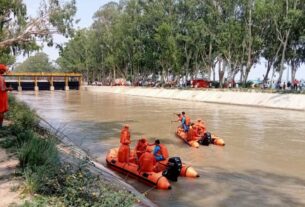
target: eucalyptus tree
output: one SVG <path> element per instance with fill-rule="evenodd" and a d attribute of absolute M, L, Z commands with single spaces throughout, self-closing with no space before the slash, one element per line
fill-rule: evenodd
<path fill-rule="evenodd" d="M 72 72 L 83 72 L 83 73 L 87 72 L 86 75 L 88 80 L 89 73 L 88 60 L 88 44 L 87 31 L 85 30 L 80 30 L 75 33 L 75 34 L 73 38 L 67 43 L 65 45 L 61 50 L 60 52 L 60 56 L 57 60 L 58 65 L 60 66 L 62 70 Z"/>
<path fill-rule="evenodd" d="M 117 74 L 117 71 L 121 69 L 118 64 L 120 60 L 120 40 L 117 29 L 116 25 L 118 24 L 120 13 L 120 8 L 118 3 L 114 2 L 110 2 L 102 7 L 95 13 L 93 17 L 94 21 L 92 28 L 96 33 L 96 34 L 100 35 L 99 42 L 99 46 L 102 51 L 103 59 L 103 63 L 104 69 L 108 70 L 111 77 L 115 79 Z"/>
<path fill-rule="evenodd" d="M 272 14 L 272 4 L 269 3 L 264 0 L 256 0 L 255 10 L 257 14 L 257 18 L 260 18 L 260 25 L 258 25 L 261 29 L 262 38 L 263 42 L 262 43 L 261 58 L 265 58 L 267 62 L 266 67 L 266 73 L 265 71 L 263 82 L 266 83 L 269 78 L 269 75 L 272 69 L 271 79 L 272 81 L 274 76 L 276 67 L 277 67 L 279 61 L 279 57 L 282 46 L 282 45 L 278 40 L 276 36 L 277 36 L 276 26 L 275 26 Z"/>
<path fill-rule="evenodd" d="M 300 20 L 302 20 L 302 15 L 304 15 L 304 0 L 284 0 L 282 1 L 270 1 L 265 4 L 271 4 L 272 10 L 271 10 L 273 22 L 275 26 L 276 30 L 276 37 L 281 45 L 281 56 L 279 68 L 279 76 L 278 81 L 281 81 L 284 69 L 284 64 L 286 60 L 286 56 L 287 50 L 292 42 L 293 30 L 300 25 Z"/>

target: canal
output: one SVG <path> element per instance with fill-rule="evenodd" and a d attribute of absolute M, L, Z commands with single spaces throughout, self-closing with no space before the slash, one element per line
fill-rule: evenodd
<path fill-rule="evenodd" d="M 17 97 L 27 103 L 54 126 L 63 132 L 90 153 L 95 159 L 104 164 L 107 151 L 111 148 L 119 146 L 119 135 L 122 124 L 129 123 L 131 130 L 132 145 L 134 146 L 137 139 L 146 136 L 151 143 L 158 137 L 168 148 L 171 156 L 180 156 L 183 162 L 190 164 L 199 171 L 201 178 L 195 179 L 179 178 L 178 182 L 173 184 L 172 190 L 168 191 L 155 190 L 129 177 L 121 176 L 141 192 L 147 192 L 147 197 L 160 206 L 274 206 L 305 206 L 305 112 L 270 109 L 193 102 L 139 97 L 105 93 L 99 93 L 84 91 L 45 91 L 37 93 L 28 91 L 29 92 L 16 93 Z M 226 143 L 226 147 L 214 146 L 202 146 L 198 149 L 190 148 L 174 135 L 178 123 L 170 123 L 177 118 L 173 113 L 184 111 L 193 119 L 201 118 L 206 122 L 208 130 L 224 139 Z"/>

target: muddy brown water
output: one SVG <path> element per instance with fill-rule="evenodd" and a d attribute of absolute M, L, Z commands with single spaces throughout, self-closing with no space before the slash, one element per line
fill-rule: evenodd
<path fill-rule="evenodd" d="M 151 143 L 157 136 L 168 148 L 171 156 L 180 156 L 183 162 L 191 164 L 201 175 L 199 179 L 180 178 L 170 191 L 162 191 L 153 189 L 129 177 L 121 176 L 141 192 L 147 192 L 147 197 L 160 206 L 285 206 L 305 206 L 305 112 L 225 105 L 162 99 L 148 98 L 106 93 L 98 93 L 83 91 L 47 91 L 37 93 L 31 92 L 24 92 L 16 94 L 18 98 L 26 102 L 43 117 L 85 149 L 100 162 L 105 164 L 105 157 L 108 150 L 119 145 L 119 134 L 122 124 L 126 123 L 130 124 L 133 146 L 142 135 L 146 135 Z M 203 118 L 207 124 L 208 131 L 216 134 L 225 140 L 226 147 L 212 146 L 202 146 L 198 149 L 190 148 L 174 135 L 177 123 L 170 124 L 170 120 L 177 119 L 172 113 L 184 111 L 193 119 Z"/>

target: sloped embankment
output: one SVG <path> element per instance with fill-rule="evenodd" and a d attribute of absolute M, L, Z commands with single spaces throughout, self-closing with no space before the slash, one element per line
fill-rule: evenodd
<path fill-rule="evenodd" d="M 204 102 L 211 103 L 238 105 L 260 107 L 273 108 L 305 111 L 305 95 L 301 94 L 286 94 L 272 93 L 252 92 L 226 91 L 222 91 L 215 89 L 208 89 L 204 90 L 192 89 L 187 90 L 175 89 L 154 88 L 132 87 L 120 87 L 116 86 L 112 87 L 108 86 L 83 86 L 84 90 L 95 92 L 103 92 L 138 96 L 158 98 L 171 99 Z"/>

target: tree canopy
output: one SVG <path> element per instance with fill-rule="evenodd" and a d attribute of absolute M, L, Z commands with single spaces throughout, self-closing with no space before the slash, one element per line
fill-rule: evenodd
<path fill-rule="evenodd" d="M 51 72 L 55 70 L 55 68 L 50 61 L 48 55 L 42 52 L 38 52 L 33 56 L 31 56 L 28 58 L 22 63 L 16 66 L 15 71 L 22 72 Z"/>
<path fill-rule="evenodd" d="M 305 52 L 304 42 L 305 32 L 305 0 L 285 0 L 279 1 L 257 0 L 169 0 L 165 1 L 151 0 L 123 0 L 106 4 L 97 10 L 93 16 L 94 23 L 87 29 L 73 30 L 73 16 L 76 10 L 75 0 L 60 4 L 58 0 L 50 0 L 42 6 L 38 18 L 27 17 L 25 4 L 20 0 L 3 0 L 0 4 L 1 8 L 0 17 L 0 60 L 5 63 L 12 63 L 14 59 L 11 54 L 30 51 L 38 49 L 36 42 L 38 38 L 49 44 L 53 44 L 52 34 L 59 33 L 72 37 L 60 50 L 60 55 L 57 62 L 63 70 L 83 73 L 87 80 L 124 78 L 134 81 L 140 76 L 147 76 L 151 74 L 160 74 L 163 82 L 169 73 L 173 73 L 177 75 L 193 75 L 201 73 L 214 80 L 218 75 L 221 86 L 225 80 L 238 80 L 243 83 L 247 82 L 249 74 L 261 60 L 266 60 L 265 81 L 273 79 L 275 73 L 279 75 L 277 81 L 281 81 L 284 69 L 289 68 L 294 80 L 296 72 L 305 61 Z"/>
<path fill-rule="evenodd" d="M 225 77 L 229 80 L 236 79 L 239 73 L 239 81 L 246 83 L 250 72 L 259 61 L 265 58 L 268 64 L 266 70 L 265 81 L 277 72 L 281 81 L 284 65 L 293 65 L 293 79 L 297 69 L 304 60 L 304 32 L 305 4 L 304 0 L 286 0 L 280 1 L 254 0 L 174 0 L 165 1 L 149 0 L 124 0 L 117 3 L 111 2 L 101 7 L 94 15 L 94 22 L 89 29 L 79 31 L 77 35 L 68 42 L 62 50 L 58 62 L 61 67 L 67 70 L 83 72 L 88 79 L 124 77 L 135 80 L 138 74 L 145 75 L 157 72 L 165 77 L 167 73 L 172 72 L 179 74 L 196 74 L 200 72 L 206 73 L 208 78 L 214 79 L 217 71 L 221 84 Z"/>

